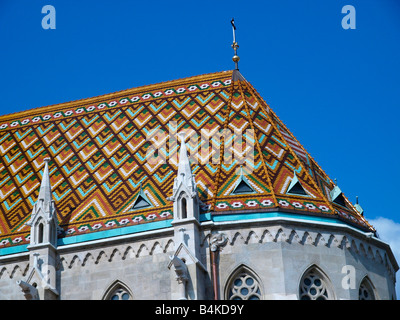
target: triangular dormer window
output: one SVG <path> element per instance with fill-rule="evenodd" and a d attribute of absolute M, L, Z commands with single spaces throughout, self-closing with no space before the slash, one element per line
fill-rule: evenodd
<path fill-rule="evenodd" d="M 142 188 L 142 186 L 141 184 L 139 193 L 133 204 L 131 208 L 131 210 L 136 210 L 148 208 L 153 206 L 152 204 L 147 197 Z"/>
<path fill-rule="evenodd" d="M 343 195 L 342 193 L 338 195 L 333 201 L 335 203 L 345 207 L 346 205 L 346 203 Z"/>
<path fill-rule="evenodd" d="M 331 192 L 330 191 L 331 200 L 332 202 L 342 206 L 345 207 L 346 207 L 346 202 L 342 192 L 340 188 L 336 185 L 335 186 Z"/>
<path fill-rule="evenodd" d="M 308 195 L 298 179 L 295 172 L 292 180 L 286 192 L 286 194 L 295 195 L 299 195 L 306 196 Z"/>
<path fill-rule="evenodd" d="M 236 187 L 233 192 L 233 194 L 239 194 L 252 193 L 255 191 L 243 180 L 239 182 L 239 183 Z"/>
<path fill-rule="evenodd" d="M 248 180 L 243 173 L 243 170 L 241 165 L 240 170 L 240 176 L 231 194 L 233 195 L 240 194 L 244 194 L 255 193 L 255 191 L 251 186 Z"/>
<path fill-rule="evenodd" d="M 141 196 L 139 195 L 134 204 L 132 207 L 132 209 L 140 209 L 145 208 L 153 206 Z"/>

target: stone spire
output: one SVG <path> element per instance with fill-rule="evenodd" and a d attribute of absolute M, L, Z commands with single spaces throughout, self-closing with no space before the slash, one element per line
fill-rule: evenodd
<path fill-rule="evenodd" d="M 41 182 L 39 194 L 37 202 L 42 201 L 45 206 L 46 205 L 52 201 L 52 197 L 50 179 L 48 164 L 50 160 L 50 158 L 46 158 L 45 160 L 44 158 L 45 166 L 43 172 L 42 180 Z"/>
<path fill-rule="evenodd" d="M 31 245 L 36 245 L 42 243 L 49 243 L 56 247 L 57 237 L 58 221 L 52 195 L 49 171 L 49 164 L 50 158 L 44 159 L 45 164 L 37 202 L 34 204 L 31 217 L 27 224 L 31 227 Z"/>
<path fill-rule="evenodd" d="M 190 166 L 190 164 L 187 149 L 185 142 L 185 138 L 184 133 L 180 133 L 178 134 L 181 139 L 181 146 L 179 156 L 178 170 L 177 177 L 177 183 L 178 185 L 182 183 L 183 184 L 191 191 L 191 193 L 195 192 L 196 182 Z"/>
<path fill-rule="evenodd" d="M 27 299 L 56 299 L 59 295 L 57 289 L 57 278 L 56 274 L 57 256 L 57 241 L 58 221 L 54 202 L 52 196 L 49 169 L 49 157 L 43 161 L 45 162 L 38 198 L 33 207 L 31 217 L 27 225 L 30 225 L 30 245 L 27 247 L 29 251 L 29 261 L 30 268 L 26 277 L 17 282 Z"/>
<path fill-rule="evenodd" d="M 181 188 L 185 189 L 186 193 L 192 198 L 196 196 L 197 192 L 195 178 L 192 172 L 190 165 L 187 149 L 185 142 L 185 137 L 183 132 L 178 133 L 181 140 L 181 145 L 179 153 L 178 169 L 177 176 L 174 181 L 173 192 L 173 196 L 167 199 L 174 201 L 177 196 L 181 193 Z"/>
<path fill-rule="evenodd" d="M 204 299 L 205 293 L 203 284 L 206 269 L 201 261 L 200 231 L 199 230 L 200 224 L 199 219 L 200 211 L 199 204 L 200 202 L 194 175 L 191 169 L 187 149 L 185 142 L 185 134 L 182 132 L 178 134 L 181 141 L 179 155 L 177 176 L 174 180 L 173 191 L 173 195 L 167 199 L 173 202 L 173 212 L 174 218 L 171 223 L 174 228 L 174 234 L 175 252 L 168 267 L 170 270 L 173 265 L 176 275 L 172 284 L 172 299 L 186 299 L 188 295 L 193 299 Z"/>

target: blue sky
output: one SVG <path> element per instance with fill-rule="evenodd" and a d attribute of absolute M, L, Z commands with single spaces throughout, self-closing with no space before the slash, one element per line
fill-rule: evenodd
<path fill-rule="evenodd" d="M 240 71 L 252 84 L 330 177 L 336 180 L 344 193 L 353 203 L 358 195 L 368 220 L 377 221 L 382 217 L 389 219 L 395 228 L 400 225 L 400 205 L 398 187 L 400 179 L 399 147 L 400 109 L 400 18 L 400 2 L 396 0 L 382 0 L 226 1 L 118 1 L 0 0 L 0 72 L 1 114 L 9 113 L 98 95 L 138 86 L 200 74 L 233 69 L 232 33 L 230 20 L 233 16 L 236 22 Z M 40 10 L 48 3 L 56 8 L 56 30 L 44 30 L 41 25 L 43 15 Z M 356 30 L 343 30 L 341 23 L 343 16 L 341 10 L 344 5 L 353 5 L 356 10 Z"/>

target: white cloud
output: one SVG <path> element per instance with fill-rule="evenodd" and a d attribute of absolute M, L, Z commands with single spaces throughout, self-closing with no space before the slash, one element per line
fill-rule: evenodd
<path fill-rule="evenodd" d="M 370 224 L 372 224 L 376 229 L 381 239 L 389 244 L 398 264 L 400 264 L 400 223 L 397 223 L 393 220 L 382 217 L 377 218 L 372 220 L 368 220 Z M 400 269 L 396 275 L 396 291 L 397 299 L 400 300 Z"/>

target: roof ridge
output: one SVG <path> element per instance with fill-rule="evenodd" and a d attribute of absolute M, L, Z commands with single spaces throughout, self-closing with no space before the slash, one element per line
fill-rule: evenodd
<path fill-rule="evenodd" d="M 307 155 L 312 162 L 329 180 L 333 184 L 334 184 L 327 173 L 322 169 L 316 161 L 309 153 L 305 147 L 301 144 L 295 136 L 280 119 L 270 106 L 261 96 L 253 86 L 246 80 L 246 87 L 250 88 L 252 92 L 252 95 L 256 97 L 256 100 L 261 101 L 266 105 L 268 109 L 268 113 L 271 112 L 274 118 L 274 121 L 279 121 L 282 126 L 287 133 L 294 139 L 301 148 Z M 350 206 L 352 210 L 347 210 L 355 214 L 369 226 L 373 228 L 371 224 L 359 213 L 349 199 L 342 193 L 345 199 Z M 313 177 L 310 177 L 310 179 L 316 187 L 318 191 L 327 202 L 329 206 L 333 209 L 335 209 L 334 205 L 333 205 L 321 191 L 317 183 Z M 302 166 L 304 164 L 299 158 L 290 145 L 288 143 L 288 146 L 297 159 Z M 281 136 L 282 138 L 282 133 L 278 130 L 277 130 Z M 308 176 L 309 174 L 306 169 L 305 171 Z M 332 211 L 335 212 L 335 210 Z"/>
<path fill-rule="evenodd" d="M 241 81 L 238 81 L 239 91 L 245 107 L 246 113 L 250 126 L 254 133 L 255 137 L 254 136 L 255 143 L 259 153 L 262 160 L 262 166 L 266 176 L 268 188 L 272 189 L 271 190 L 272 197 L 274 201 L 274 205 L 278 207 L 278 203 L 273 185 L 270 178 L 267 166 L 265 164 L 264 158 L 255 128 L 254 123 L 253 123 L 249 109 L 248 103 L 245 97 L 244 96 L 243 87 L 242 89 Z M 246 82 L 245 85 L 247 87 Z"/>
<path fill-rule="evenodd" d="M 215 211 L 216 200 L 217 202 L 217 196 L 220 185 L 220 179 L 221 175 L 222 163 L 223 154 L 224 154 L 223 150 L 225 143 L 225 139 L 224 135 L 222 135 L 220 143 L 220 151 L 219 156 L 220 156 L 217 168 L 215 183 L 214 197 L 212 200 L 211 206 L 211 210 Z M 231 108 L 233 92 L 234 92 L 234 86 L 235 86 L 234 82 L 232 82 L 229 93 L 229 99 L 227 103 L 226 115 L 224 121 L 223 126 L 224 130 L 227 129 L 229 121 L 229 116 Z"/>
<path fill-rule="evenodd" d="M 27 116 L 39 112 L 37 111 L 43 112 L 58 111 L 65 108 L 75 107 L 83 102 L 88 104 L 98 102 L 107 99 L 111 99 L 115 96 L 123 94 L 132 94 L 141 92 L 145 89 L 148 88 L 153 90 L 157 88 L 161 88 L 170 85 L 174 85 L 174 86 L 196 80 L 205 80 L 211 78 L 217 78 L 225 74 L 228 76 L 232 76 L 232 70 L 225 70 L 216 72 L 181 78 L 150 84 L 139 86 L 94 96 L 90 97 L 83 98 L 65 102 L 32 108 L 27 110 L 19 111 L 3 115 L 0 115 L 0 122 L 8 121 L 19 118 L 23 116 Z"/>
<path fill-rule="evenodd" d="M 276 126 L 272 118 L 270 122 L 281 139 L 287 143 L 287 148 L 292 155 L 296 159 L 299 164 L 303 166 L 303 165 L 302 161 L 298 158 L 297 154 L 295 153 L 290 145 L 283 136 L 279 129 Z M 324 194 L 323 194 L 313 178 L 309 176 L 309 174 L 306 169 L 304 171 L 305 173 L 311 182 L 311 183 L 315 189 L 319 194 L 320 197 L 327 203 L 329 207 L 332 211 L 334 214 L 334 212 L 333 208 L 331 204 Z M 246 87 L 252 91 L 252 87 L 252 86 L 246 84 Z M 252 92 L 252 95 L 257 98 L 255 100 L 259 101 L 255 94 Z M 263 109 L 263 105 L 261 102 L 261 106 Z M 271 110 L 269 106 L 267 107 Z"/>

